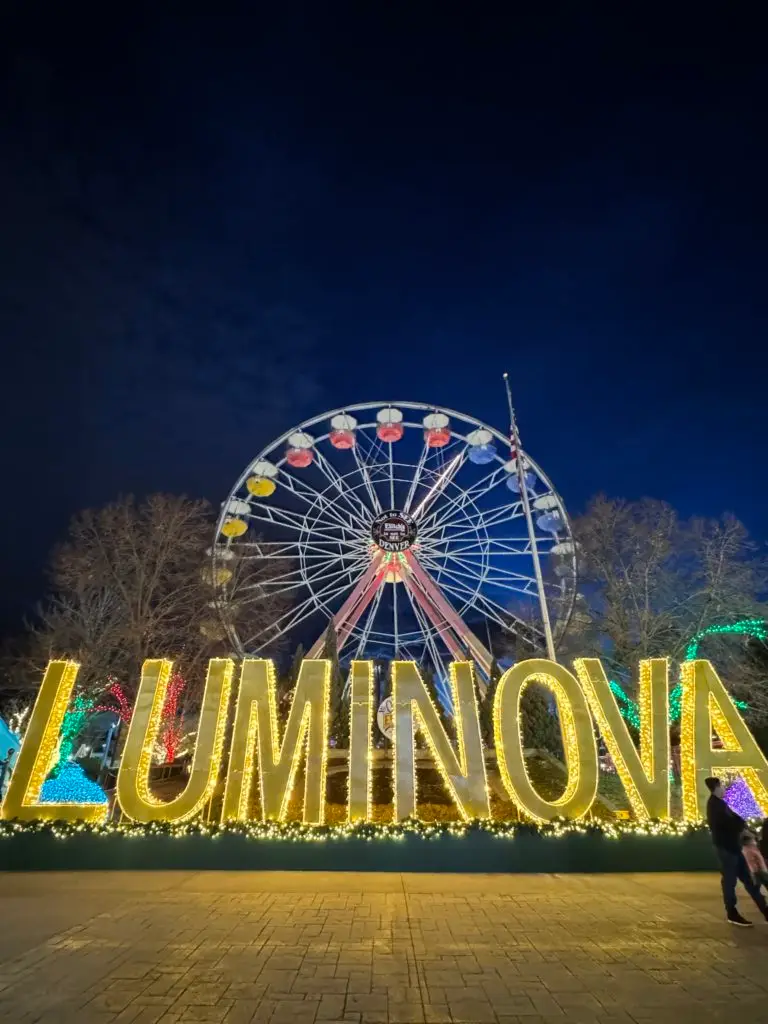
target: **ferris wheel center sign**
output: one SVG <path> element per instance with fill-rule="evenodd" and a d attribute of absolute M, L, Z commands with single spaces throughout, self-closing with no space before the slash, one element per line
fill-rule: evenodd
<path fill-rule="evenodd" d="M 402 552 L 411 547 L 416 540 L 417 528 L 414 518 L 408 514 L 391 508 L 379 514 L 374 520 L 371 527 L 371 533 L 374 543 L 382 550 L 389 553 Z"/>

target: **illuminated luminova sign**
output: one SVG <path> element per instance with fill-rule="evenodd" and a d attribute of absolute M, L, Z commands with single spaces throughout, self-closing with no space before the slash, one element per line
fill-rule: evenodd
<path fill-rule="evenodd" d="M 271 660 L 247 659 L 237 669 L 231 658 L 210 661 L 186 788 L 169 802 L 158 799 L 151 790 L 150 769 L 173 665 L 169 660 L 147 660 L 144 665 L 117 778 L 117 801 L 124 815 L 139 822 L 188 820 L 204 812 L 215 792 L 220 792 L 222 821 L 247 821 L 257 792 L 261 818 L 285 821 L 294 785 L 303 766 L 303 816 L 306 823 L 324 822 L 331 662 L 309 658 L 302 663 L 285 727 L 278 724 L 275 672 Z M 576 659 L 572 669 L 542 658 L 520 662 L 504 673 L 495 690 L 493 717 L 497 764 L 505 789 L 523 816 L 535 821 L 584 817 L 595 801 L 598 779 L 597 730 L 602 735 L 637 819 L 670 818 L 669 666 L 666 658 L 640 661 L 638 683 L 639 743 L 630 734 L 599 659 Z M 448 736 L 415 662 L 393 662 L 391 699 L 393 815 L 396 821 L 419 815 L 415 734 L 420 733 L 461 819 L 490 818 L 491 812 L 473 663 L 453 662 L 450 677 L 456 740 Z M 686 661 L 681 668 L 681 775 L 684 818 L 699 821 L 708 794 L 703 780 L 710 774 L 738 773 L 746 780 L 764 814 L 768 815 L 768 763 L 709 660 Z M 73 661 L 53 661 L 48 665 L 2 808 L 3 818 L 99 821 L 108 813 L 104 803 L 40 803 L 40 791 L 50 769 L 79 668 Z M 521 697 L 532 682 L 547 687 L 557 705 L 568 774 L 562 796 L 552 801 L 539 793 L 526 772 L 520 714 Z M 351 822 L 370 820 L 374 707 L 373 661 L 354 661 L 350 670 L 348 817 Z"/>

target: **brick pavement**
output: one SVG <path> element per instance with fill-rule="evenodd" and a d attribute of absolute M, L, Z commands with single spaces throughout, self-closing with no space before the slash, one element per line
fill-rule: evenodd
<path fill-rule="evenodd" d="M 768 1020 L 768 925 L 742 932 L 723 924 L 714 875 L 499 876 L 300 873 L 177 873 L 0 875 L 0 1021 L 49 1024 L 179 1024 L 201 1022 L 292 1024 L 450 1022 L 589 1024 L 682 1024 L 727 1020 L 740 1024 Z"/>

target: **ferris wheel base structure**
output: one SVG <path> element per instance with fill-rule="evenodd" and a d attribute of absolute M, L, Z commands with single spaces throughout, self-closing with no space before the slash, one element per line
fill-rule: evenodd
<path fill-rule="evenodd" d="M 222 506 L 212 553 L 211 578 L 216 605 L 234 649 L 240 656 L 269 654 L 303 644 L 312 658 L 322 654 L 329 623 L 333 622 L 342 658 L 408 659 L 430 666 L 445 680 L 449 661 L 472 659 L 487 680 L 495 654 L 508 655 L 512 636 L 528 639 L 533 650 L 565 629 L 576 597 L 576 548 L 564 504 L 544 472 L 521 447 L 515 430 L 508 436 L 473 417 L 445 408 L 414 402 L 374 402 L 347 406 L 304 421 L 267 446 L 248 464 Z M 482 640 L 467 622 L 485 621 L 487 637 Z M 492 632 L 502 650 L 493 651 Z"/>

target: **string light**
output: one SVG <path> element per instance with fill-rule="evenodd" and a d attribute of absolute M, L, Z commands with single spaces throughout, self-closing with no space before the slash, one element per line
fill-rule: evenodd
<path fill-rule="evenodd" d="M 409 818 L 392 824 L 349 822 L 332 825 L 310 825 L 298 822 L 263 821 L 206 823 L 201 817 L 181 823 L 164 821 L 91 823 L 56 821 L 0 821 L 0 841 L 23 835 L 50 834 L 62 840 L 81 835 L 120 836 L 132 841 L 163 836 L 175 839 L 183 839 L 190 836 L 203 836 L 213 839 L 229 836 L 239 836 L 252 841 L 307 842 L 311 843 L 345 840 L 398 842 L 410 838 L 430 841 L 448 837 L 459 839 L 475 834 L 486 834 L 498 840 L 513 840 L 518 837 L 531 836 L 546 839 L 558 839 L 570 836 L 594 836 L 612 840 L 633 837 L 660 837 L 680 839 L 705 832 L 707 827 L 701 823 L 674 821 L 619 821 L 587 822 L 583 820 L 556 819 L 543 823 L 500 822 L 489 819 L 449 822 L 425 822 Z"/>
<path fill-rule="evenodd" d="M 768 763 L 711 663 L 704 660 L 693 660 L 682 664 L 681 775 L 684 818 L 697 821 L 709 794 L 703 780 L 710 775 L 718 776 L 727 772 L 740 774 L 752 791 L 763 812 L 768 813 Z M 712 749 L 713 729 L 722 742 L 722 749 Z"/>
<path fill-rule="evenodd" d="M 668 818 L 670 814 L 670 791 L 668 771 L 670 748 L 668 713 L 669 665 L 667 659 L 645 659 L 640 662 L 639 713 L 640 750 L 639 754 L 624 722 L 619 705 L 599 659 L 576 659 L 574 668 L 584 690 L 606 746 L 621 780 L 634 813 L 640 819 Z"/>
<path fill-rule="evenodd" d="M 531 659 L 517 664 L 505 672 L 498 684 L 494 702 L 494 731 L 499 769 L 507 792 L 525 815 L 539 822 L 549 821 L 560 816 L 578 819 L 589 811 L 597 792 L 598 778 L 598 757 L 592 720 L 585 696 L 577 680 L 568 670 L 554 662 L 542 659 Z M 533 683 L 539 683 L 549 689 L 555 697 L 560 721 L 568 776 L 565 791 L 557 800 L 547 801 L 536 792 L 528 772 L 524 756 L 521 702 L 525 687 Z"/>
<path fill-rule="evenodd" d="M 373 777 L 371 755 L 371 735 L 373 716 L 374 665 L 372 661 L 353 661 L 350 670 L 350 693 L 349 758 L 347 812 L 349 821 L 368 820 L 372 817 L 373 793 Z"/>
<path fill-rule="evenodd" d="M 38 819 L 92 822 L 104 820 L 108 807 L 102 802 L 76 800 L 59 803 L 40 803 L 40 793 L 56 755 L 62 726 L 80 666 L 72 661 L 49 661 L 39 691 L 0 812 L 5 819 L 17 818 L 24 820 Z"/>
<path fill-rule="evenodd" d="M 144 663 L 135 707 L 128 733 L 117 778 L 117 797 L 120 807 L 128 817 L 145 822 L 155 819 L 181 821 L 194 817 L 205 805 L 213 794 L 218 778 L 223 752 L 228 708 L 234 665 L 231 659 L 212 659 L 209 663 L 199 720 L 196 742 L 187 783 L 183 791 L 170 801 L 161 801 L 150 790 L 150 771 L 173 666 L 172 661 L 152 659 Z"/>
<path fill-rule="evenodd" d="M 746 618 L 730 624 L 711 625 L 695 634 L 689 641 L 686 648 L 684 661 L 695 660 L 702 641 L 710 636 L 741 635 L 768 642 L 768 623 L 765 619 Z M 637 705 L 618 682 L 613 679 L 610 683 L 611 689 L 620 702 L 623 717 L 635 728 L 640 728 L 640 713 Z M 669 696 L 669 721 L 673 723 L 679 721 L 681 714 L 682 685 L 678 682 L 671 690 Z M 742 711 L 748 708 L 748 702 L 735 700 L 734 705 Z"/>
<path fill-rule="evenodd" d="M 246 659 L 243 663 L 233 734 L 231 755 L 221 820 L 243 821 L 249 817 L 249 805 L 257 754 L 258 762 L 262 817 L 285 821 L 299 765 L 306 754 L 304 806 L 304 819 L 306 823 L 323 824 L 325 809 L 325 786 L 327 762 L 331 662 L 327 659 L 307 659 L 302 662 L 282 740 L 277 715 L 276 679 L 273 661 L 266 659 Z"/>
<path fill-rule="evenodd" d="M 711 625 L 695 634 L 688 643 L 685 655 L 685 660 L 694 660 L 697 656 L 700 644 L 707 636 L 726 635 L 740 635 L 768 642 L 768 624 L 765 619 L 746 618 L 730 624 Z"/>
<path fill-rule="evenodd" d="M 437 709 L 414 661 L 396 661 L 392 664 L 393 736 L 393 784 L 395 820 L 415 816 L 417 806 L 417 780 L 414 748 L 416 730 L 420 731 L 426 740 L 436 767 L 462 819 L 490 817 L 490 804 L 474 682 L 471 663 L 451 663 L 450 681 L 458 748 L 458 758 L 439 716 Z"/>

